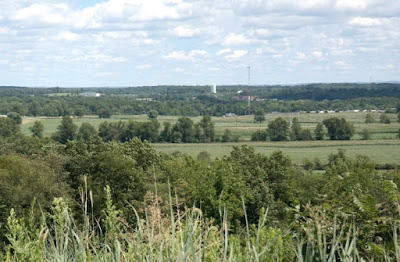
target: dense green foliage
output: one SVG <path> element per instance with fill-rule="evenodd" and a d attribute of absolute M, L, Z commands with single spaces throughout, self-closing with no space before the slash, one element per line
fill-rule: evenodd
<path fill-rule="evenodd" d="M 197 158 L 177 152 L 170 154 L 158 153 L 149 142 L 192 143 L 229 142 L 237 139 L 229 128 L 218 135 L 210 115 L 218 116 L 230 112 L 243 115 L 248 103 L 232 100 L 240 86 L 220 87 L 216 96 L 207 94 L 203 87 L 173 87 L 162 86 L 116 89 L 95 89 L 102 97 L 87 97 L 78 95 L 88 89 L 0 88 L 0 113 L 8 116 L 0 116 L 0 260 L 15 261 L 244 261 L 400 261 L 399 233 L 400 223 L 400 172 L 389 167 L 385 170 L 377 170 L 374 162 L 365 156 L 349 157 L 344 150 L 333 152 L 326 161 L 304 159 L 302 166 L 294 164 L 291 159 L 280 151 L 265 155 L 246 145 L 234 146 L 229 154 L 214 160 L 207 151 L 196 152 Z M 283 87 L 254 87 L 253 93 L 259 100 L 252 103 L 252 112 L 280 111 L 365 109 L 383 109 L 391 111 L 399 107 L 399 85 L 314 84 L 305 86 Z M 354 126 L 347 119 L 321 116 L 320 120 L 303 127 L 297 117 L 277 117 L 266 124 L 257 126 L 257 132 L 250 134 L 254 141 L 323 140 L 326 134 L 331 140 L 348 140 L 354 135 Z M 32 135 L 26 136 L 20 133 L 20 125 L 24 115 L 41 116 L 62 116 L 62 120 L 52 138 L 43 138 L 43 124 L 37 120 L 30 129 Z M 81 117 L 88 114 L 96 114 L 103 119 L 115 114 L 139 114 L 146 113 L 150 119 L 143 122 L 133 121 L 103 120 L 97 129 L 86 121 L 78 127 L 70 115 Z M 158 114 L 181 115 L 175 122 L 161 125 L 156 119 Z M 359 134 L 362 139 L 371 139 L 369 130 L 365 129 Z M 188 116 L 203 116 L 194 122 Z"/>
<path fill-rule="evenodd" d="M 44 137 L 43 136 L 44 126 L 41 122 L 37 120 L 38 121 L 35 121 L 33 126 L 29 128 L 32 133 L 32 136 L 40 138 Z"/>
<path fill-rule="evenodd" d="M 78 89 L 56 88 L 24 88 L 0 87 L 0 114 L 16 113 L 20 115 L 53 117 L 57 116 L 72 115 L 80 117 L 84 115 L 97 115 L 101 118 L 108 118 L 112 115 L 116 114 L 135 115 L 156 112 L 161 115 L 197 116 L 201 115 L 220 116 L 230 112 L 239 115 L 245 115 L 247 108 L 247 101 L 236 101 L 237 91 L 244 90 L 243 86 L 219 86 L 217 96 L 208 93 L 209 88 L 204 86 L 155 86 L 153 87 L 112 88 L 94 88 Z M 293 86 L 252 86 L 252 94 L 256 99 L 252 104 L 252 112 L 274 112 L 323 111 L 328 110 L 377 109 L 393 111 L 400 106 L 400 91 L 399 84 L 347 84 L 317 84 Z M 102 95 L 98 97 L 84 96 L 88 92 L 98 92 Z M 246 90 L 241 95 L 246 96 Z"/>
<path fill-rule="evenodd" d="M 284 141 L 288 140 L 289 124 L 288 122 L 281 117 L 278 117 L 273 121 L 268 124 L 268 135 L 271 141 Z"/>
<path fill-rule="evenodd" d="M 380 115 L 380 123 L 388 124 L 392 123 L 391 122 L 390 118 L 385 114 L 381 114 L 383 115 Z"/>
<path fill-rule="evenodd" d="M 265 112 L 262 110 L 257 110 L 259 111 L 255 112 L 254 118 L 254 122 L 258 122 L 261 123 L 265 121 L 266 120 L 265 117 Z"/>
<path fill-rule="evenodd" d="M 114 243 L 119 242 L 119 254 L 127 259 L 134 253 L 141 260 L 154 255 L 142 250 L 135 251 L 139 244 L 146 250 L 161 243 L 175 260 L 170 240 L 177 231 L 187 234 L 188 225 L 174 229 L 174 223 L 201 223 L 193 228 L 196 232 L 191 241 L 201 243 L 199 237 L 211 227 L 215 227 L 214 244 L 192 247 L 198 250 L 212 250 L 213 245 L 222 246 L 217 253 L 207 253 L 211 260 L 221 260 L 224 254 L 246 260 L 257 254 L 265 257 L 265 261 L 290 261 L 297 260 L 315 261 L 316 257 L 325 258 L 334 257 L 338 260 L 347 254 L 361 258 L 382 261 L 396 258 L 393 237 L 398 231 L 400 194 L 397 188 L 400 184 L 400 173 L 396 171 L 384 172 L 375 170 L 375 164 L 368 158 L 361 156 L 350 158 L 342 151 L 331 155 L 326 166 L 317 163 L 309 165 L 306 170 L 292 164 L 291 159 L 280 152 L 276 152 L 268 156 L 255 152 L 254 148 L 247 146 L 235 146 L 229 155 L 219 159 L 211 160 L 204 151 L 197 159 L 178 153 L 167 155 L 157 153 L 151 144 L 136 137 L 125 142 L 105 142 L 97 136 L 89 135 L 86 140 L 67 140 L 64 145 L 35 137 L 13 137 L 14 143 L 22 139 L 26 145 L 30 138 L 29 151 L 19 147 L 0 147 L 0 239 L 5 247 L 2 254 L 20 260 L 29 253 L 36 259 L 40 257 L 53 260 L 55 255 L 91 257 L 117 255 Z M 136 239 L 142 234 L 140 230 L 156 230 L 148 237 Z M 63 251 L 55 249 L 52 244 L 69 246 Z M 90 234 L 87 244 L 78 244 L 86 234 Z M 356 242 L 351 252 L 345 242 Z M 29 208 L 34 199 L 41 208 Z M 206 118 L 200 128 L 207 128 L 209 123 Z M 326 238 L 327 243 L 317 242 L 319 237 Z M 322 168 L 325 172 L 315 172 L 312 168 Z M 254 253 L 248 245 L 254 245 L 258 253 Z M 68 241 L 59 237 L 66 233 Z M 230 249 L 223 248 L 225 240 Z M 109 245 L 110 249 L 103 249 L 104 245 Z M 267 255 L 262 249 L 269 250 Z M 257 235 L 260 240 L 253 240 Z M 268 213 L 264 219 L 265 209 Z"/>
<path fill-rule="evenodd" d="M 5 138 L 10 137 L 15 134 L 19 132 L 20 129 L 18 124 L 12 119 L 8 117 L 0 117 L 0 139 L 1 137 Z"/>
<path fill-rule="evenodd" d="M 354 126 L 343 118 L 331 117 L 332 118 L 326 119 L 323 122 L 327 130 L 328 137 L 332 140 L 350 140 L 351 138 L 354 134 Z"/>
<path fill-rule="evenodd" d="M 71 141 L 75 139 L 77 135 L 77 127 L 73 122 L 72 118 L 68 116 L 63 116 L 61 123 L 58 127 L 58 131 L 54 134 L 53 135 L 53 139 L 63 144 L 67 143 L 67 141 L 71 140 Z"/>

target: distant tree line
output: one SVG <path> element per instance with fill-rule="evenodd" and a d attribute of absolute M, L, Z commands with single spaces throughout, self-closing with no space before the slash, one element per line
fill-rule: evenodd
<path fill-rule="evenodd" d="M 251 136 L 252 141 L 291 141 L 321 140 L 328 136 L 330 140 L 350 140 L 355 132 L 354 125 L 342 118 L 333 117 L 323 120 L 323 123 L 318 123 L 314 131 L 314 137 L 310 129 L 303 129 L 296 117 L 292 119 L 291 124 L 281 117 L 279 117 L 269 123 L 267 129 L 254 132 Z"/>
<path fill-rule="evenodd" d="M 247 101 L 235 101 L 231 98 L 237 95 L 238 90 L 243 89 L 241 95 L 248 95 L 242 86 L 223 86 L 218 88 L 217 95 L 211 95 L 208 88 L 204 86 L 161 86 L 159 87 L 119 88 L 99 89 L 74 89 L 52 88 L 22 88 L 0 87 L 0 114 L 17 113 L 22 116 L 39 116 L 56 117 L 70 115 L 79 117 L 85 115 L 97 115 L 102 118 L 108 118 L 112 115 L 119 114 L 134 115 L 156 113 L 162 115 L 195 116 L 205 115 L 216 116 L 221 116 L 227 113 L 234 113 L 238 115 L 245 115 L 247 108 Z M 252 103 L 251 108 L 252 113 L 263 112 L 274 112 L 323 111 L 327 110 L 380 109 L 392 112 L 400 109 L 400 84 L 316 84 L 301 86 L 252 86 L 252 94 L 257 100 Z M 88 91 L 101 92 L 101 97 L 84 97 L 79 94 Z"/>
<path fill-rule="evenodd" d="M 105 142 L 115 141 L 126 142 L 134 138 L 138 138 L 142 141 L 146 140 L 150 142 L 188 143 L 210 143 L 216 140 L 214 125 L 210 116 L 203 116 L 200 122 L 195 124 L 189 117 L 182 117 L 173 125 L 166 121 L 163 128 L 160 133 L 160 124 L 155 118 L 147 122 L 130 121 L 126 122 L 119 121 L 115 122 L 105 121 L 100 124 L 97 131 L 90 123 L 85 122 L 78 128 L 73 122 L 72 118 L 68 116 L 64 116 L 60 124 L 57 129 L 57 132 L 52 135 L 52 139 L 64 144 L 68 141 L 83 139 L 82 140 L 87 141 L 91 138 L 99 136 Z M 32 128 L 32 132 L 37 129 L 36 124 Z"/>
<path fill-rule="evenodd" d="M 146 140 L 150 142 L 185 143 L 237 142 L 239 138 L 233 135 L 230 130 L 226 129 L 221 137 L 215 136 L 215 128 L 210 116 L 203 116 L 200 122 L 196 123 L 188 117 L 180 117 L 175 124 L 164 122 L 162 129 L 159 122 L 153 118 L 146 122 L 131 121 L 126 122 L 120 121 L 115 122 L 111 121 L 105 121 L 101 123 L 97 129 L 88 122 L 83 122 L 79 128 L 73 123 L 73 119 L 69 116 L 64 116 L 56 132 L 50 137 L 54 140 L 64 144 L 68 141 L 77 140 L 82 140 L 87 141 L 92 137 L 100 137 L 104 142 L 115 141 L 126 142 L 134 138 L 138 138 L 142 141 Z M 302 128 L 300 123 L 296 117 L 289 122 L 281 117 L 279 117 L 268 123 L 267 128 L 256 131 L 251 134 L 251 141 L 293 141 L 324 140 L 326 136 L 329 140 L 350 140 L 355 133 L 354 125 L 343 118 L 334 117 L 328 118 L 317 124 L 314 130 Z M 20 133 L 20 125 L 22 121 L 20 114 L 13 113 L 5 117 L 0 117 L 0 138 L 8 138 Z M 37 119 L 29 129 L 32 133 L 32 137 L 43 138 L 44 125 Z M 371 135 L 368 129 L 365 129 L 360 132 L 361 139 L 366 140 L 371 139 Z M 390 118 L 385 114 L 380 114 L 380 123 L 386 124 L 390 124 Z M 366 115 L 365 123 L 375 123 L 374 117 L 370 113 Z M 398 113 L 398 122 L 400 122 L 400 113 Z M 400 138 L 400 128 L 397 136 Z"/>

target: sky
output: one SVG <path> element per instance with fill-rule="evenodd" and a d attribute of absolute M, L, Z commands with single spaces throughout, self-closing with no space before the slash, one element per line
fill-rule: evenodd
<path fill-rule="evenodd" d="M 400 81 L 400 0 L 107 0 L 0 0 L 0 85 L 13 85 L 37 87 L 145 86 L 158 85 L 208 85 L 214 83 L 218 85 L 248 84 L 248 67 L 250 67 L 250 85 L 290 84 L 332 82 L 367 82 Z"/>

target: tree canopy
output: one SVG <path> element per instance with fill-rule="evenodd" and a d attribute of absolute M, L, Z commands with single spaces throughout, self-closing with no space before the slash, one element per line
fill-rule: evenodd
<path fill-rule="evenodd" d="M 347 121 L 343 118 L 332 117 L 332 118 L 327 119 L 323 120 L 323 123 L 327 129 L 327 133 L 331 141 L 332 140 L 350 140 L 351 138 L 354 134 L 355 130 L 353 124 Z"/>

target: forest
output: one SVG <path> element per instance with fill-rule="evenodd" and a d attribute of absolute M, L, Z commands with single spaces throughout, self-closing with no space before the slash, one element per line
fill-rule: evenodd
<path fill-rule="evenodd" d="M 222 116 L 228 113 L 239 115 L 249 114 L 246 96 L 252 95 L 255 99 L 251 106 L 251 113 L 261 110 L 267 113 L 276 112 L 319 111 L 332 110 L 336 111 L 353 110 L 385 110 L 389 112 L 393 112 L 400 107 L 400 84 L 385 84 L 317 84 L 298 86 L 251 86 L 250 92 L 247 86 L 221 86 L 217 88 L 217 94 L 210 94 L 209 86 L 166 86 L 144 87 L 116 88 L 48 88 L 0 87 L 0 115 L 15 112 L 23 116 L 41 116 L 54 117 L 68 115 L 78 116 L 87 115 L 98 115 L 104 118 L 114 114 L 121 115 L 132 115 L 145 114 L 154 109 L 161 115 L 192 116 L 208 115 L 213 116 Z M 100 97 L 85 96 L 86 93 L 99 93 Z M 244 101 L 236 101 L 234 97 L 245 97 Z"/>
<path fill-rule="evenodd" d="M 370 140 L 372 127 L 377 129 L 375 140 L 382 145 L 400 138 L 399 86 L 395 84 L 316 84 L 311 86 L 275 87 L 252 87 L 252 95 L 261 99 L 252 104 L 253 115 L 248 117 L 257 131 L 251 133 L 251 140 L 260 142 L 236 143 L 225 122 L 217 124 L 214 117 L 228 113 L 246 114 L 247 101 L 234 101 L 230 98 L 245 86 L 220 87 L 218 96 L 207 94 L 207 87 L 175 87 L 93 89 L 100 97 L 81 96 L 87 89 L 0 87 L 0 179 L 0 261 L 315 261 L 400 261 L 400 171 L 396 165 L 380 168 L 373 158 L 362 155 L 350 156 L 345 149 L 333 150 L 326 159 L 312 159 L 299 164 L 280 150 L 267 154 L 257 152 L 252 143 L 285 143 L 288 148 L 299 142 L 312 144 L 324 140 L 353 142 L 356 135 L 358 140 Z M 156 144 L 220 145 L 232 141 L 230 153 L 213 158 L 208 151 L 196 150 L 195 156 L 176 151 L 168 153 L 156 150 Z M 272 112 L 343 110 L 349 109 L 382 110 L 378 115 L 370 111 L 362 113 L 357 122 L 338 113 L 308 114 L 289 118 L 284 115 L 265 114 Z M 113 119 L 113 115 L 145 114 L 143 121 Z M 58 120 L 51 135 L 43 135 L 49 121 Z M 176 115 L 173 122 L 160 123 L 158 119 L 164 115 Z M 378 136 L 382 129 L 390 129 L 388 139 Z M 399 151 L 393 146 L 395 159 Z M 21 131 L 28 123 L 28 132 Z M 343 97 L 341 92 L 348 93 L 348 98 Z M 191 116 L 199 116 L 196 123 Z M 307 92 L 315 88 L 312 96 Z"/>
<path fill-rule="evenodd" d="M 46 260 L 157 260 L 162 258 L 171 261 L 183 259 L 246 261 L 250 260 L 271 261 L 321 261 L 351 259 L 355 260 L 398 261 L 398 236 L 400 201 L 399 185 L 400 175 L 398 170 L 376 170 L 373 160 L 362 156 L 350 158 L 343 149 L 331 154 L 327 165 L 308 169 L 292 164 L 291 159 L 278 151 L 270 155 L 256 153 L 251 146 L 234 146 L 230 154 L 213 160 L 203 151 L 195 158 L 181 153 L 167 154 L 158 153 L 150 143 L 134 138 L 126 142 L 104 142 L 99 138 L 71 141 L 65 144 L 49 143 L 37 137 L 15 137 L 13 142 L 2 144 L 0 155 L 0 234 L 2 246 L 1 258 L 5 260 L 29 261 Z M 30 147 L 25 153 L 19 153 L 22 147 Z"/>

